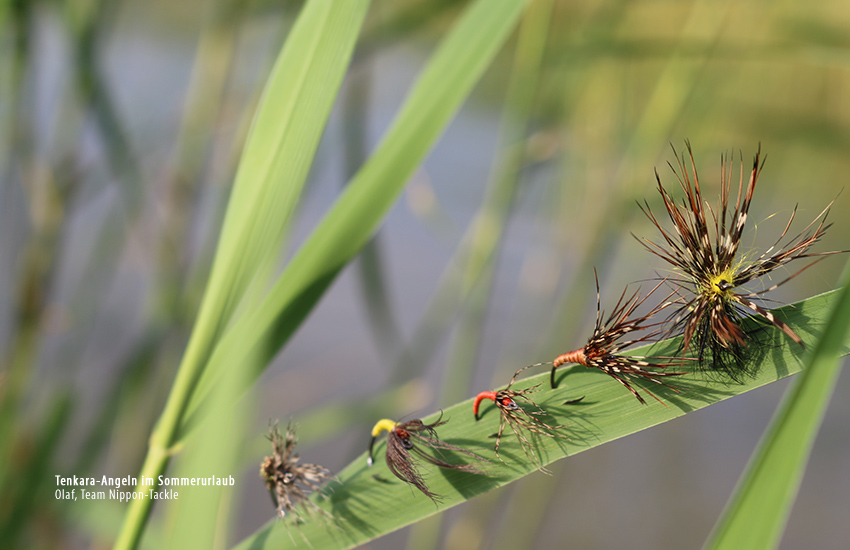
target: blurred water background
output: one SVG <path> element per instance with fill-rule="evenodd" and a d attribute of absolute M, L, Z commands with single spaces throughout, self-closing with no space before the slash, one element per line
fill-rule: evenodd
<path fill-rule="evenodd" d="M 255 531 L 274 514 L 257 470 L 265 450 L 268 419 L 301 421 L 301 457 L 337 471 L 365 449 L 373 416 L 357 414 L 360 402 L 390 418 L 421 415 L 505 382 L 516 368 L 580 346 L 592 330 L 595 301 L 592 267 L 597 267 L 608 308 L 626 283 L 649 285 L 664 269 L 630 235 L 657 236 L 634 202 L 659 206 L 653 170 L 672 186 L 670 142 L 680 151 L 690 138 L 707 198 L 717 196 L 721 152 L 740 150 L 747 164 L 759 145 L 768 158 L 752 206 L 745 246 L 754 251 L 770 246 L 797 205 L 799 231 L 835 198 L 822 251 L 848 248 L 850 225 L 846 187 L 850 162 L 850 15 L 844 3 L 676 2 L 556 2 L 528 133 L 505 144 L 500 123 L 513 46 L 511 41 L 411 182 L 367 253 L 347 268 L 265 375 L 257 389 L 256 440 L 237 482 L 239 511 L 233 542 Z M 67 503 L 54 499 L 54 475 L 137 475 L 151 429 L 167 395 L 205 283 L 234 169 L 259 94 L 300 2 L 140 2 L 133 0 L 93 0 L 61 3 L 28 1 L 4 4 L 0 88 L 0 160 L 0 335 L 3 467 L 0 517 L 21 548 L 100 548 L 110 546 L 124 510 L 117 502 Z M 694 548 L 703 544 L 788 384 L 781 382 L 554 464 L 551 477 L 537 474 L 371 543 L 369 548 Z M 281 265 L 318 221 L 389 124 L 434 43 L 466 3 L 457 1 L 376 0 L 323 141 Z M 850 537 L 850 433 L 850 383 L 845 376 L 838 383 L 781 548 L 846 548 Z M 500 162 L 516 147 L 525 153 L 504 230 L 492 278 L 457 280 L 453 260 L 498 175 Z M 770 294 L 780 304 L 832 289 L 844 260 L 830 258 Z M 152 531 L 165 528 L 155 513 Z"/>

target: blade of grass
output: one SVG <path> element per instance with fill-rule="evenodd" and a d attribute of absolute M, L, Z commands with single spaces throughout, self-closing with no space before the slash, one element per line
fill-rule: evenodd
<path fill-rule="evenodd" d="M 837 293 L 823 334 L 815 346 L 800 377 L 796 380 L 780 407 L 710 537 L 706 547 L 718 550 L 745 548 L 775 548 L 779 543 L 789 514 L 803 477 L 810 453 L 838 377 L 841 353 L 850 325 L 850 263 L 843 274 L 843 288 Z"/>
<path fill-rule="evenodd" d="M 524 2 L 519 0 L 477 0 L 466 11 L 433 55 L 378 148 L 346 188 L 342 195 L 288 265 L 265 300 L 250 318 L 243 318 L 228 331 L 218 347 L 192 406 L 193 411 L 214 382 L 219 370 L 247 355 L 259 354 L 260 358 L 250 363 L 265 366 L 287 341 L 340 271 L 361 249 L 371 237 L 415 170 L 459 108 L 512 29 L 523 9 Z"/>
<path fill-rule="evenodd" d="M 125 507 L 116 500 L 91 500 L 77 502 L 74 506 L 69 507 L 64 520 L 84 530 L 94 541 L 111 541 L 116 537 L 121 525 Z M 152 522 L 146 529 L 144 540 L 140 544 L 140 550 L 158 550 L 164 547 L 165 541 L 162 531 L 162 525 L 158 522 Z M 107 547 L 107 543 L 103 542 L 102 546 Z"/>
<path fill-rule="evenodd" d="M 547 33 L 536 34 L 521 29 L 511 79 L 506 97 L 506 107 L 500 126 L 500 146 L 504 147 L 503 155 L 494 163 L 492 175 L 484 202 L 463 236 L 461 242 L 439 280 L 435 291 L 422 318 L 409 342 L 400 352 L 390 378 L 391 383 L 401 383 L 418 375 L 422 367 L 430 361 L 448 332 L 461 305 L 469 304 L 471 310 L 479 309 L 476 313 L 467 313 L 460 321 L 459 333 L 468 332 L 457 338 L 443 388 L 459 388 L 464 391 L 470 372 L 455 367 L 462 362 L 473 364 L 479 340 L 475 326 L 486 312 L 481 302 L 488 297 L 496 251 L 501 242 L 507 217 L 513 202 L 517 179 L 524 156 L 522 144 L 534 98 L 536 74 L 540 60 L 534 58 L 543 53 L 536 50 L 544 45 Z M 538 14 L 546 11 L 545 6 L 536 8 L 537 13 L 529 14 L 522 27 L 535 28 Z M 446 396 L 445 400 L 453 401 L 460 397 Z M 481 289 L 475 290 L 477 284 Z"/>
<path fill-rule="evenodd" d="M 376 466 L 367 469 L 365 455 L 360 456 L 337 476 L 338 481 L 324 491 L 317 503 L 338 518 L 335 526 L 313 521 L 297 528 L 313 546 L 330 550 L 353 547 L 516 480 L 534 471 L 511 433 L 504 436 L 500 449 L 504 464 L 494 458 L 492 452 L 494 441 L 490 436 L 498 427 L 498 411 L 492 406 L 483 407 L 480 423 L 473 419 L 470 399 L 443 410 L 443 418 L 450 421 L 438 431 L 442 439 L 492 459 L 485 476 L 429 468 L 425 472 L 430 489 L 444 498 L 435 503 L 394 478 L 383 462 L 383 444 L 376 447 Z M 759 374 L 740 385 L 696 374 L 677 377 L 675 383 L 681 394 L 666 388 L 651 387 L 667 406 L 654 402 L 646 406 L 640 404 L 612 378 L 596 370 L 574 367 L 562 376 L 561 388 L 535 394 L 536 400 L 550 417 L 549 424 L 571 426 L 563 431 L 571 439 L 533 438 L 543 465 L 664 422 L 796 373 L 802 369 L 800 347 L 778 333 L 766 349 Z M 812 342 L 817 338 L 832 305 L 837 302 L 837 292 L 829 292 L 774 311 L 807 341 Z M 275 520 L 235 547 L 240 550 L 268 548 L 289 548 L 294 546 L 286 524 Z M 539 383 L 548 384 L 548 372 L 518 382 L 514 387 L 520 389 Z M 658 345 L 652 353 L 671 353 L 678 344 L 678 338 Z M 564 399 L 586 396 L 580 405 L 562 406 Z M 847 353 L 846 341 L 841 352 Z"/>
<path fill-rule="evenodd" d="M 64 392 L 53 399 L 46 421 L 40 428 L 42 432 L 38 434 L 31 448 L 27 449 L 30 457 L 23 464 L 19 464 L 17 474 L 4 489 L 4 514 L 0 516 L 0 539 L 7 548 L 17 548 L 20 540 L 25 538 L 27 519 L 37 510 L 49 504 L 45 496 L 53 491 L 49 477 L 44 475 L 44 471 L 50 471 L 55 468 L 54 463 L 57 447 L 67 429 L 73 406 L 71 396 Z"/>
<path fill-rule="evenodd" d="M 232 318 L 240 301 L 249 289 L 255 272 L 263 268 L 280 240 L 302 188 L 335 96 L 345 72 L 369 2 L 365 0 L 338 3 L 327 0 L 312 0 L 304 6 L 273 68 L 241 159 L 207 288 L 192 335 L 161 418 L 151 437 L 149 449 L 139 478 L 157 478 L 166 468 L 184 413 L 212 349 L 222 330 Z M 131 501 L 116 549 L 134 548 L 138 544 L 152 504 L 149 499 Z"/>
<path fill-rule="evenodd" d="M 237 393 L 244 383 L 239 380 L 251 369 L 227 369 L 224 383 L 218 384 L 208 404 L 203 425 L 187 442 L 187 451 L 180 456 L 175 468 L 174 477 L 199 478 L 209 478 L 213 476 L 230 481 L 231 473 L 238 471 L 237 463 L 245 446 L 248 421 L 255 411 L 251 410 L 255 400 L 248 398 L 237 402 Z M 219 549 L 227 547 L 228 532 L 235 515 L 228 512 L 233 505 L 234 485 L 211 485 L 202 487 L 165 487 L 179 492 L 179 498 L 167 501 L 169 516 L 166 549 L 202 548 Z"/>

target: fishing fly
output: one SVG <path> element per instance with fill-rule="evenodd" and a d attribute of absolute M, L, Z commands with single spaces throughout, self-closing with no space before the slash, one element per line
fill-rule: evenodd
<path fill-rule="evenodd" d="M 298 507 L 307 511 L 330 517 L 329 513 L 319 507 L 308 498 L 310 493 L 319 490 L 332 476 L 331 472 L 325 468 L 316 464 L 300 463 L 298 454 L 293 453 L 298 440 L 291 422 L 287 427 L 285 436 L 281 435 L 276 422 L 271 428 L 267 437 L 272 442 L 273 454 L 265 458 L 261 466 L 260 475 L 265 481 L 280 518 L 283 519 L 289 514 L 295 517 L 297 522 L 304 522 Z"/>
<path fill-rule="evenodd" d="M 664 281 L 655 286 L 651 291 L 641 298 L 638 291 L 627 298 L 627 289 L 624 290 L 612 312 L 603 322 L 598 276 L 594 268 L 597 304 L 595 330 L 583 347 L 560 355 L 553 360 L 550 376 L 550 384 L 553 389 L 557 387 L 555 373 L 560 366 L 573 363 L 597 369 L 614 378 L 636 397 L 640 403 L 646 404 L 645 400 L 632 384 L 631 380 L 645 380 L 678 391 L 663 381 L 665 377 L 681 375 L 685 372 L 668 372 L 661 370 L 669 366 L 682 366 L 689 360 L 663 356 L 652 357 L 619 355 L 621 351 L 631 346 L 652 341 L 660 335 L 660 329 L 652 330 L 661 323 L 648 323 L 653 316 L 673 303 L 668 301 L 670 297 L 650 310 L 646 315 L 633 317 L 635 310 L 645 302 L 661 285 Z M 626 341 L 622 340 L 625 335 L 641 330 L 646 331 L 640 337 Z M 648 395 L 661 402 L 649 389 L 642 388 Z"/>
<path fill-rule="evenodd" d="M 481 401 L 490 400 L 494 402 L 500 413 L 500 418 L 498 431 L 494 436 L 496 440 L 494 450 L 500 461 L 499 450 L 505 427 L 509 426 L 518 439 L 523 450 L 530 461 L 542 470 L 542 465 L 539 457 L 535 454 L 533 445 L 528 434 L 535 434 L 555 438 L 564 438 L 568 437 L 558 431 L 562 426 L 552 426 L 546 423 L 541 417 L 548 415 L 529 395 L 538 391 L 540 384 L 521 390 L 510 389 L 520 372 L 542 364 L 536 364 L 518 369 L 505 389 L 497 391 L 487 391 L 479 393 L 473 401 L 473 411 L 476 421 L 480 420 L 479 413 Z M 567 401 L 567 404 L 576 403 L 582 399 Z"/>
<path fill-rule="evenodd" d="M 414 486 L 431 499 L 437 501 L 440 497 L 429 489 L 416 461 L 421 460 L 438 467 L 453 470 L 476 474 L 485 473 L 478 466 L 471 464 L 460 464 L 448 462 L 445 455 L 446 451 L 460 453 L 477 461 L 490 462 L 476 454 L 440 440 L 435 429 L 445 423 L 441 413 L 439 418 L 431 424 L 426 424 L 420 418 L 404 422 L 398 422 L 388 419 L 383 419 L 377 422 L 372 429 L 367 461 L 370 467 L 373 463 L 373 449 L 377 439 L 386 430 L 386 463 L 392 473 L 399 479 Z M 430 453 L 424 450 L 431 449 Z"/>
<path fill-rule="evenodd" d="M 759 148 L 755 156 L 746 186 L 743 157 L 740 155 L 740 173 L 737 197 L 730 210 L 730 192 L 733 164 L 731 156 L 721 156 L 720 200 L 716 212 L 703 198 L 690 143 L 686 142 L 689 163 L 674 150 L 679 168 L 669 164 L 686 196 L 680 206 L 662 185 L 660 176 L 656 173 L 658 188 L 673 229 L 666 231 L 646 202 L 640 207 L 660 232 L 663 242 L 657 243 L 645 238 L 639 240 L 648 250 L 674 267 L 680 274 L 673 279 L 686 296 L 681 305 L 671 317 L 671 331 L 683 333 L 682 351 L 695 347 L 699 365 L 726 372 L 734 379 L 747 370 L 747 347 L 755 332 L 742 326 L 742 320 L 751 317 L 763 320 L 780 330 L 799 346 L 804 346 L 802 339 L 788 325 L 753 300 L 792 279 L 816 262 L 812 262 L 787 278 L 760 291 L 751 292 L 742 287 L 796 260 L 837 254 L 844 251 L 813 253 L 809 249 L 821 239 L 830 225 L 825 223 L 832 202 L 796 236 L 786 239 L 796 214 L 796 206 L 784 229 L 773 245 L 751 260 L 737 257 L 755 188 L 764 165 Z"/>

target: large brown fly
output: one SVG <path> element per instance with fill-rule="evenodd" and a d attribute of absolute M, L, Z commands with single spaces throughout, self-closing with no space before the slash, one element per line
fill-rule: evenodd
<path fill-rule="evenodd" d="M 686 142 L 689 161 L 676 153 L 678 169 L 670 165 L 686 197 L 679 206 L 663 186 L 657 172 L 658 189 L 673 229 L 665 230 L 646 202 L 644 212 L 660 232 L 664 242 L 660 244 L 647 239 L 639 239 L 648 250 L 674 267 L 680 274 L 673 280 L 685 293 L 683 303 L 671 317 L 672 330 L 683 332 L 683 352 L 694 346 L 699 365 L 726 372 L 734 379 L 747 370 L 747 347 L 755 332 L 746 330 L 740 321 L 751 316 L 766 321 L 783 332 L 796 343 L 803 346 L 803 341 L 788 325 L 753 300 L 793 278 L 815 262 L 809 264 L 780 282 L 758 291 L 747 291 L 743 287 L 798 259 L 824 256 L 841 252 L 810 253 L 809 249 L 822 238 L 829 226 L 826 221 L 831 203 L 803 230 L 783 244 L 796 213 L 796 206 L 786 226 L 775 243 L 755 259 L 749 260 L 737 257 L 754 190 L 764 164 L 758 151 L 754 158 L 748 182 L 744 186 L 744 165 L 742 157 L 737 197 L 731 210 L 729 203 L 733 164 L 730 157 L 721 156 L 720 200 L 716 212 L 703 198 L 690 144 Z"/>

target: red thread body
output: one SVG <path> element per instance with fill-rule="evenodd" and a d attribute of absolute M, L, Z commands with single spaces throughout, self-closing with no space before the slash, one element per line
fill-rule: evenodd
<path fill-rule="evenodd" d="M 476 418 L 478 417 L 479 412 L 479 408 L 481 401 L 485 399 L 489 399 L 496 402 L 496 392 L 490 391 L 485 391 L 487 392 L 482 392 L 477 395 L 474 401 L 473 407 L 473 411 Z"/>

